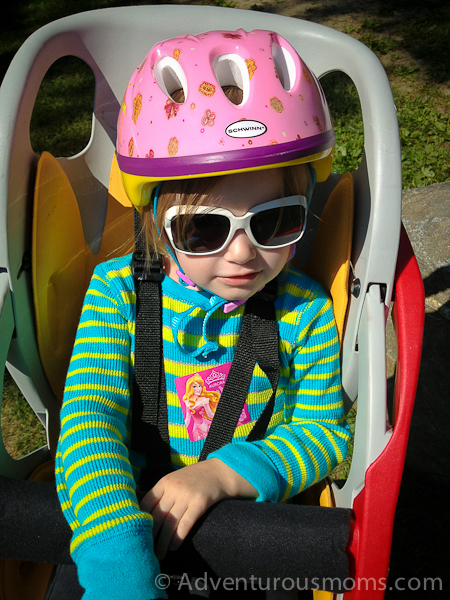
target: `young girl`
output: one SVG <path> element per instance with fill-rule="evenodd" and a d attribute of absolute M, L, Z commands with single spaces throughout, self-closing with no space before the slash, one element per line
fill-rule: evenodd
<path fill-rule="evenodd" d="M 156 252 L 163 256 L 163 350 L 171 460 L 175 470 L 159 480 L 138 505 L 136 494 L 140 470 L 154 458 L 133 452 L 130 436 L 135 338 L 136 298 L 131 255 L 97 266 L 86 296 L 66 384 L 56 471 L 60 503 L 73 531 L 71 550 L 85 594 L 83 600 L 141 600 L 165 596 L 158 587 L 159 559 L 179 547 L 196 521 L 208 508 L 224 498 L 239 497 L 264 502 L 284 502 L 327 475 L 345 456 L 350 435 L 344 419 L 340 381 L 339 348 L 331 302 L 320 286 L 288 264 L 305 227 L 306 214 L 315 179 L 322 180 L 329 175 L 334 138 L 328 109 L 319 83 L 287 41 L 271 31 L 221 31 L 177 38 L 156 45 L 132 76 L 119 115 L 117 131 L 117 158 L 128 196 L 140 212 L 150 255 Z M 232 363 L 247 300 L 275 278 L 279 282 L 275 305 L 279 343 L 280 374 L 273 413 L 264 440 L 245 441 L 271 396 L 271 384 L 256 364 L 233 440 L 198 462 L 205 438 L 191 439 L 183 411 L 187 380 L 197 374 L 220 394 Z"/>

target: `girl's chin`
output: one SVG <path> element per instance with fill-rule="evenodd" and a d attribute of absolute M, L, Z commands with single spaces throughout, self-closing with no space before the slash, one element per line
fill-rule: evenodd
<path fill-rule="evenodd" d="M 258 285 L 259 286 L 249 286 L 245 288 L 241 287 L 241 286 L 237 289 L 231 286 L 224 286 L 216 287 L 215 290 L 209 290 L 217 295 L 225 299 L 230 302 L 239 301 L 245 301 L 256 293 L 262 286 Z"/>

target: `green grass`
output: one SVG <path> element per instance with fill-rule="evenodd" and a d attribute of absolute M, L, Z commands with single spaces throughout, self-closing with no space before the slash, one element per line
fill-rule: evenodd
<path fill-rule="evenodd" d="M 72 156 L 84 149 L 90 139 L 92 115 L 94 103 L 95 80 L 92 71 L 84 62 L 74 57 L 65 57 L 54 63 L 47 73 L 41 86 L 34 107 L 30 129 L 30 136 L 33 149 L 38 153 L 47 150 L 56 156 Z"/>
<path fill-rule="evenodd" d="M 1 428 L 4 445 L 8 452 L 13 458 L 17 459 L 41 447 L 46 444 L 46 434 L 44 428 L 17 387 L 10 375 L 6 372 L 4 378 L 3 396 L 1 408 Z"/>
<path fill-rule="evenodd" d="M 394 89 L 394 99 L 396 104 L 400 135 L 402 156 L 403 184 L 405 189 L 420 187 L 450 180 L 450 123 L 448 115 L 438 110 L 437 95 L 425 94 L 413 97 Z M 348 78 L 341 74 L 331 74 L 321 81 L 330 105 L 337 140 L 333 170 L 340 173 L 357 169 L 362 156 L 364 143 L 363 122 L 356 89 Z"/>
<path fill-rule="evenodd" d="M 350 469 L 353 453 L 353 438 L 349 444 L 348 454 L 344 461 L 337 465 L 330 475 L 330 479 L 337 481 L 342 481 L 347 479 Z M 357 408 L 357 402 L 355 402 L 347 415 L 347 422 L 349 426 L 352 435 L 354 435 L 355 429 L 356 416 Z"/>
<path fill-rule="evenodd" d="M 400 129 L 402 154 L 402 165 L 413 187 L 419 187 L 429 185 L 437 181 L 446 181 L 450 179 L 450 125 L 448 117 L 437 110 L 433 106 L 433 99 L 425 95 L 423 97 L 413 98 L 398 94 L 397 106 Z"/>
<path fill-rule="evenodd" d="M 343 31 L 361 41 L 375 52 L 384 66 L 390 81 L 397 110 L 402 152 L 403 188 L 408 189 L 444 182 L 450 180 L 450 85 L 450 8 L 446 4 L 431 0 L 425 4 L 414 0 L 380 1 L 374 14 L 366 17 L 364 5 L 351 6 L 351 25 L 347 24 L 346 16 L 328 12 L 322 22 Z M 357 168 L 362 153 L 364 137 L 362 119 L 356 90 L 344 77 L 333 82 L 324 82 L 325 91 L 329 100 L 337 136 L 335 160 L 335 171 Z"/>
<path fill-rule="evenodd" d="M 350 79 L 342 73 L 332 73 L 321 79 L 323 89 L 328 100 L 337 140 L 335 150 L 333 172 L 342 173 L 356 170 L 360 162 L 363 153 L 364 141 L 363 121 L 357 91 Z"/>

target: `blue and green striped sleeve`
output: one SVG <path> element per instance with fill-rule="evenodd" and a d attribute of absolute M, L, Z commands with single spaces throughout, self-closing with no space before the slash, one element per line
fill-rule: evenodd
<path fill-rule="evenodd" d="M 108 271 L 102 265 L 96 269 L 84 302 L 67 378 L 61 416 L 61 430 L 56 459 L 57 490 L 65 516 L 73 530 L 71 549 L 72 556 L 77 565 L 81 585 L 87 586 L 86 599 L 96 597 L 95 586 L 110 599 L 116 598 L 116 588 L 122 586 L 120 598 L 161 597 L 154 587 L 154 579 L 160 568 L 153 552 L 150 515 L 141 511 L 136 498 L 135 472 L 131 464 L 127 444 L 130 403 L 130 380 L 132 376 L 133 338 L 129 316 L 135 298 L 114 285 L 115 273 L 110 264 Z M 124 567 L 139 571 L 138 584 L 124 573 Z M 124 574 L 123 581 L 117 579 L 119 571 Z M 91 575 L 94 569 L 98 571 L 94 579 Z M 147 595 L 153 587 L 154 596 Z M 113 578 L 110 571 L 117 567 Z M 124 275 L 117 273 L 118 280 Z"/>

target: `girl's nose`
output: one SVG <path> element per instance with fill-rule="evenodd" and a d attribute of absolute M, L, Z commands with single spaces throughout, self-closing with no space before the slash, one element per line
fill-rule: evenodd
<path fill-rule="evenodd" d="M 247 235 L 243 228 L 237 231 L 227 247 L 225 253 L 225 258 L 231 262 L 243 264 L 256 257 L 256 249 Z"/>

